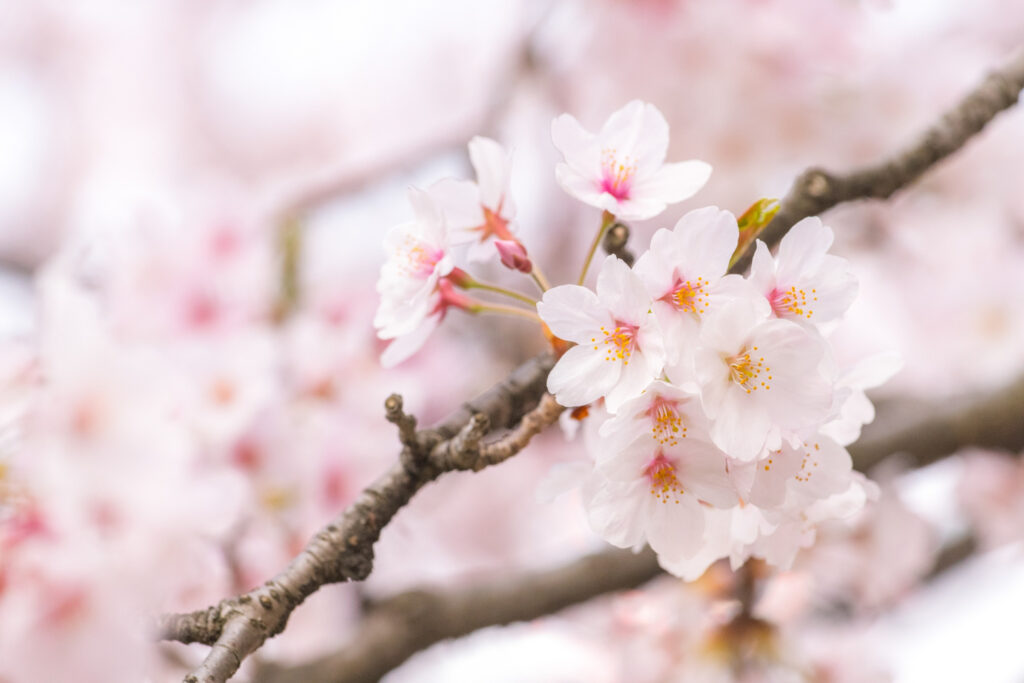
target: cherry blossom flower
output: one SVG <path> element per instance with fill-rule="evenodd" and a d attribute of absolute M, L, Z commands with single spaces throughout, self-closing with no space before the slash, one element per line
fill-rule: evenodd
<path fill-rule="evenodd" d="M 415 216 L 414 221 L 395 226 L 386 236 L 385 242 L 388 258 L 382 267 L 377 286 L 381 301 L 373 322 L 379 338 L 394 340 L 382 356 L 381 362 L 386 368 L 395 365 L 416 351 L 440 322 L 443 305 L 440 284 L 441 278 L 451 272 L 454 266 L 449 250 L 448 232 L 444 217 L 439 208 L 427 192 L 413 188 L 408 192 Z"/>
<path fill-rule="evenodd" d="M 654 301 L 653 309 L 666 338 L 672 340 L 666 349 L 668 363 L 677 364 L 684 352 L 691 351 L 697 340 L 700 321 L 706 313 L 739 289 L 748 289 L 739 275 L 726 275 L 731 257 L 736 247 L 738 236 L 737 219 L 730 213 L 711 206 L 689 212 L 679 220 L 673 230 L 659 229 L 652 238 L 650 249 L 640 256 L 634 267 Z"/>
<path fill-rule="evenodd" d="M 706 425 L 697 398 L 662 382 L 655 382 L 641 395 L 624 403 L 617 414 L 601 426 L 601 440 L 595 442 L 595 471 L 584 486 L 584 500 L 591 526 L 610 542 L 621 547 L 629 547 L 648 542 L 657 553 L 673 558 L 689 557 L 698 551 L 703 533 L 705 506 L 730 507 L 737 503 L 737 494 L 727 471 L 726 456 L 707 439 Z"/>
<path fill-rule="evenodd" d="M 657 322 L 650 310 L 651 300 L 637 275 L 622 261 L 614 256 L 608 256 L 602 265 L 596 284 L 596 292 L 576 285 L 564 285 L 548 290 L 537 307 L 539 315 L 556 336 L 578 344 L 563 355 L 548 376 L 547 388 L 563 406 L 580 406 L 604 396 L 609 412 L 615 412 L 624 401 L 637 395 L 663 370 L 664 348 Z"/>
<path fill-rule="evenodd" d="M 616 414 L 607 418 L 601 425 L 599 431 L 600 440 L 608 442 L 603 446 L 610 450 L 628 445 L 642 436 L 652 437 L 659 444 L 673 446 L 692 432 L 697 435 L 706 435 L 707 423 L 697 395 L 683 390 L 663 381 L 655 381 L 646 387 L 641 395 L 629 400 L 620 407 Z M 602 441 L 593 441 L 595 446 Z"/>
<path fill-rule="evenodd" d="M 827 254 L 833 240 L 833 232 L 816 217 L 808 217 L 797 223 L 782 239 L 777 255 L 773 258 L 765 244 L 759 240 L 753 258 L 749 282 L 769 300 L 774 316 L 817 325 L 835 320 L 843 314 L 857 295 L 857 282 L 845 259 Z"/>
<path fill-rule="evenodd" d="M 472 261 L 482 260 L 492 255 L 491 238 L 516 242 L 510 226 L 516 210 L 510 194 L 511 154 L 497 142 L 489 138 L 476 136 L 468 144 L 470 160 L 476 173 L 477 181 L 449 179 L 441 180 L 430 187 L 429 191 L 442 210 L 448 223 L 453 244 L 472 243 L 467 257 Z"/>
<path fill-rule="evenodd" d="M 751 460 L 758 457 L 766 447 L 773 450 L 780 447 L 781 437 L 792 438 L 813 427 L 826 417 L 832 401 L 832 387 L 820 369 L 827 347 L 817 334 L 787 320 L 765 319 L 765 310 L 748 299 L 739 297 L 705 319 L 700 335 L 701 347 L 695 353 L 695 378 L 700 387 L 704 410 L 712 422 L 710 432 L 712 440 L 730 456 L 742 460 Z M 668 367 L 669 377 L 674 380 L 676 368 Z M 684 379 L 690 377 L 683 368 Z"/>
<path fill-rule="evenodd" d="M 814 502 L 845 491 L 851 483 L 852 461 L 847 450 L 828 437 L 818 435 L 796 446 L 786 443 L 753 464 L 754 473 L 753 484 L 747 500 L 763 509 L 785 507 L 797 510 L 807 507 Z"/>
<path fill-rule="evenodd" d="M 556 178 L 565 191 L 582 202 L 610 212 L 623 219 L 638 220 L 651 218 L 662 212 L 668 205 L 689 198 L 705 184 L 711 174 L 711 167 L 706 162 L 694 160 L 665 164 L 669 141 L 669 127 L 661 112 L 651 104 L 635 100 L 611 115 L 597 135 L 584 129 L 573 116 L 564 114 L 555 119 L 552 125 L 553 142 L 566 159 L 556 167 Z"/>

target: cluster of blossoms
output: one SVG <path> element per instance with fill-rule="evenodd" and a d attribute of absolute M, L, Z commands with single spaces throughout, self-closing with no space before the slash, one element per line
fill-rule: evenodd
<path fill-rule="evenodd" d="M 781 567 L 790 565 L 798 549 L 812 542 L 816 522 L 852 515 L 874 491 L 853 470 L 847 446 L 874 414 L 862 391 L 884 377 L 858 381 L 865 372 L 842 372 L 833 360 L 827 335 L 855 298 L 858 284 L 844 259 L 828 254 L 834 235 L 815 217 L 795 224 L 774 255 L 758 240 L 748 278 L 727 272 L 749 241 L 731 212 L 709 207 L 687 213 L 672 230 L 660 229 L 632 267 L 612 254 L 601 265 L 594 290 L 578 284 L 546 288 L 535 309 L 551 334 L 570 345 L 548 376 L 548 390 L 578 418 L 604 411 L 605 419 L 589 418 L 600 438 L 591 440 L 593 458 L 578 475 L 592 528 L 620 547 L 652 546 L 667 570 L 685 577 L 698 577 L 714 559 L 729 557 L 735 565 L 754 555 Z M 442 181 L 426 192 L 412 190 L 417 221 L 395 228 L 388 236 L 389 257 L 377 286 L 383 297 L 376 322 L 381 337 L 395 339 L 383 358 L 390 363 L 416 349 L 452 304 L 476 313 L 489 307 L 452 292 L 481 285 L 452 263 L 453 246 L 472 240 L 474 254 L 494 235 L 503 264 L 536 275 L 536 269 L 509 230 L 508 158 L 494 142 L 476 140 L 469 146 L 480 184 Z M 704 162 L 665 163 L 669 127 L 655 106 L 636 101 L 612 115 L 597 135 L 566 114 L 553 121 L 553 140 L 566 159 L 556 167 L 557 182 L 573 197 L 604 210 L 598 239 L 614 219 L 648 219 L 700 189 L 711 171 Z"/>

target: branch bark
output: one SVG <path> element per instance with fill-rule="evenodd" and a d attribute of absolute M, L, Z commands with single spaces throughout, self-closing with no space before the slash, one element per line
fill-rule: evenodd
<path fill-rule="evenodd" d="M 649 550 L 639 555 L 613 548 L 548 572 L 513 575 L 463 590 L 411 591 L 388 599 L 370 613 L 355 640 L 337 652 L 296 667 L 265 665 L 260 671 L 260 683 L 359 683 L 376 680 L 420 650 L 446 639 L 464 636 L 477 628 L 535 619 L 606 593 L 636 588 L 662 573 L 655 557 Z M 902 424 L 908 414 L 932 416 L 936 408 L 907 400 L 889 402 L 886 409 L 892 416 L 880 414 L 881 429 L 865 429 L 865 438 L 850 449 L 858 470 L 866 471 L 888 456 L 898 452 L 909 456 L 916 467 L 928 464 L 968 446 L 979 445 L 1016 451 L 1024 448 L 1024 377 L 992 395 L 960 401 L 958 409 L 945 411 L 943 417 L 925 417 Z M 977 546 L 973 538 L 967 537 L 941 549 L 930 575 L 935 575 L 967 558 Z M 420 607 L 432 610 L 430 619 L 421 618 Z"/>
<path fill-rule="evenodd" d="M 639 586 L 662 573 L 654 555 L 649 549 L 637 554 L 624 550 L 612 549 L 588 556 L 557 569 L 507 575 L 467 588 L 455 588 L 433 591 L 416 590 L 402 593 L 376 605 L 364 619 L 356 636 L 344 649 L 300 666 L 287 667 L 265 664 L 260 667 L 257 678 L 262 683 L 372 683 L 404 662 L 415 653 L 443 640 L 465 636 L 481 628 L 535 619 L 604 594 Z"/>
<path fill-rule="evenodd" d="M 862 199 L 887 199 L 898 191 L 910 185 L 933 166 L 962 147 L 968 140 L 979 132 L 999 113 L 1016 103 L 1024 86 L 1024 51 L 994 71 L 927 130 L 916 142 L 881 163 L 865 167 L 846 174 L 835 174 L 818 167 L 809 168 L 799 176 L 783 201 L 780 210 L 762 232 L 761 239 L 770 245 L 778 242 L 791 226 L 806 217 L 818 215 L 839 204 Z M 749 251 L 737 263 L 734 272 L 745 272 L 753 254 Z"/>
<path fill-rule="evenodd" d="M 220 683 L 231 677 L 246 657 L 283 629 L 293 609 L 321 586 L 334 582 L 365 579 L 373 567 L 373 546 L 383 528 L 420 488 L 448 469 L 472 468 L 480 462 L 481 440 L 488 427 L 512 429 L 540 401 L 553 360 L 548 354 L 531 359 L 501 383 L 433 429 L 418 432 L 414 441 L 402 433 L 403 447 L 400 459 L 351 506 L 317 534 L 285 570 L 256 590 L 188 615 L 170 615 L 159 620 L 160 636 L 165 639 L 212 644 L 211 652 L 198 670 L 185 678 L 186 682 Z M 844 202 L 867 198 L 885 198 L 914 181 L 930 167 L 960 147 L 1000 112 L 1013 104 L 1024 86 L 1024 53 L 990 76 L 936 123 L 917 143 L 886 162 L 839 176 L 814 168 L 801 175 L 783 201 L 779 212 L 761 235 L 772 246 L 798 221 Z M 749 262 L 749 252 L 731 271 L 742 272 Z"/>
<path fill-rule="evenodd" d="M 482 421 L 501 429 L 514 428 L 508 437 L 480 447 L 481 456 L 499 462 L 490 451 L 511 454 L 515 443 L 526 444 L 531 436 L 558 417 L 548 401 L 539 403 L 554 357 L 545 353 L 520 366 L 507 379 L 464 406 L 437 427 L 410 435 L 410 418 L 402 413 L 401 403 L 393 395 L 386 403 L 387 416 L 398 425 L 403 447 L 400 460 L 361 494 L 357 501 L 314 536 L 300 554 L 281 573 L 255 590 L 190 614 L 163 616 L 156 625 L 160 639 L 211 644 L 212 648 L 200 667 L 184 679 L 188 683 L 224 682 L 234 674 L 246 657 L 283 629 L 292 611 L 306 598 L 325 584 L 366 578 L 373 567 L 373 546 L 382 530 L 400 508 L 404 506 L 420 488 L 450 469 L 462 468 L 433 455 L 446 449 L 445 444 L 459 441 L 468 426 Z M 483 467 L 491 463 L 474 461 L 466 463 L 468 469 Z"/>
<path fill-rule="evenodd" d="M 887 407 L 889 415 L 881 414 L 879 420 L 865 428 L 862 438 L 849 448 L 857 469 L 867 471 L 892 454 L 903 454 L 911 467 L 922 467 L 954 453 L 963 447 L 974 446 L 1017 452 L 1024 450 L 1024 375 L 1007 386 L 991 394 L 967 398 L 941 404 L 915 404 Z M 901 426 L 894 430 L 890 424 L 897 420 Z"/>

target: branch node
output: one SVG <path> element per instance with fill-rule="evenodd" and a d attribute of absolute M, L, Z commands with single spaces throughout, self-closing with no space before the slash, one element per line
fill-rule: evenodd
<path fill-rule="evenodd" d="M 400 443 L 416 451 L 417 443 L 416 418 L 404 412 L 403 407 L 403 400 L 400 394 L 393 393 L 385 401 L 386 419 L 398 427 Z"/>
<path fill-rule="evenodd" d="M 622 260 L 628 265 L 632 266 L 635 260 L 633 253 L 628 249 L 627 245 L 630 234 L 628 226 L 622 223 L 616 222 L 609 228 L 604 237 L 602 244 L 604 251 L 610 255 L 614 255 Z"/>

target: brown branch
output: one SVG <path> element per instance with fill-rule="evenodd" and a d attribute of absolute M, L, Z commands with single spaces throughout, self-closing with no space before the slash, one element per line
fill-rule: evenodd
<path fill-rule="evenodd" d="M 1007 386 L 989 395 L 961 399 L 937 405 L 905 402 L 901 405 L 880 406 L 880 419 L 865 428 L 862 438 L 849 449 L 857 468 L 865 472 L 892 454 L 902 454 L 911 467 L 922 467 L 952 454 L 965 447 L 976 446 L 1019 452 L 1024 448 L 1024 375 Z M 892 422 L 898 422 L 899 426 L 894 428 Z"/>
<path fill-rule="evenodd" d="M 439 445 L 462 433 L 474 415 L 483 416 L 490 424 L 503 429 L 514 427 L 533 408 L 542 395 L 553 358 L 546 354 L 532 359 L 513 372 L 508 378 L 456 412 L 436 428 L 416 433 L 413 441 L 399 403 L 389 398 L 386 408 L 389 416 L 399 424 L 400 433 L 406 441 L 399 461 L 360 495 L 356 502 L 314 536 L 301 553 L 277 576 L 253 591 L 191 614 L 164 616 L 158 622 L 158 634 L 162 639 L 213 644 L 208 656 L 196 671 L 185 678 L 187 682 L 222 682 L 231 677 L 246 657 L 260 647 L 266 639 L 282 631 L 291 613 L 305 598 L 326 584 L 365 578 L 372 570 L 374 544 L 383 528 L 420 488 L 445 472 L 430 455 Z M 530 429 L 519 425 L 512 434 Z M 550 410 L 546 407 L 539 414 L 546 416 Z"/>
<path fill-rule="evenodd" d="M 353 640 L 339 651 L 299 666 L 286 667 L 263 664 L 257 678 L 263 683 L 370 683 L 402 664 L 415 653 L 445 639 L 461 637 L 485 627 L 535 619 L 608 593 L 637 587 L 662 573 L 653 554 L 649 549 L 637 554 L 617 548 L 588 556 L 557 569 L 506 575 L 473 586 L 430 591 L 408 591 L 375 605 L 363 621 Z"/>
<path fill-rule="evenodd" d="M 186 681 L 223 682 L 239 668 L 242 660 L 283 629 L 292 610 L 321 586 L 333 582 L 364 579 L 372 569 L 374 543 L 389 520 L 421 487 L 444 472 L 438 462 L 456 469 L 480 461 L 483 423 L 501 429 L 513 428 L 540 400 L 552 362 L 551 356 L 539 356 L 523 365 L 507 379 L 433 429 L 417 433 L 415 443 L 405 444 L 399 462 L 362 493 L 357 502 L 319 532 L 281 574 L 255 590 L 193 614 L 164 617 L 160 622 L 162 638 L 188 642 L 214 642 L 206 661 Z M 815 168 L 802 174 L 761 236 L 770 245 L 776 244 L 790 227 L 802 218 L 823 212 L 839 203 L 864 198 L 884 198 L 910 183 L 943 158 L 960 147 L 1000 111 L 1013 104 L 1024 84 L 1024 54 L 994 73 L 927 132 L 919 143 L 885 163 L 839 177 Z M 749 258 L 740 259 L 732 272 L 743 271 Z"/>
<path fill-rule="evenodd" d="M 516 594 L 532 606 L 556 601 L 565 587 L 557 581 L 537 582 L 544 574 L 527 573 L 459 591 L 451 588 L 441 592 L 413 591 L 389 599 L 371 612 L 354 641 L 338 652 L 297 667 L 265 665 L 258 680 L 265 683 L 321 682 L 350 683 L 375 680 L 419 651 L 444 639 L 460 637 L 477 628 L 510 623 Z M 1024 377 L 1008 387 L 988 397 L 959 402 L 962 406 L 940 418 L 915 421 L 900 427 L 908 414 L 927 414 L 935 408 L 923 408 L 919 401 L 899 400 L 887 402 L 878 422 L 882 429 L 865 429 L 865 439 L 851 448 L 858 470 L 867 470 L 884 457 L 898 452 L 915 454 L 914 465 L 921 466 L 980 440 L 992 448 L 1024 449 Z M 636 588 L 662 572 L 652 554 L 638 556 L 622 550 L 609 550 L 597 556 L 585 557 L 550 573 L 554 576 L 577 577 L 570 582 L 574 591 L 548 612 L 529 611 L 518 620 L 529 620 L 609 592 Z M 969 557 L 977 547 L 974 538 L 967 536 L 942 548 L 928 577 L 934 577 Z M 754 569 L 745 572 L 746 582 L 740 595 L 746 605 L 752 604 Z M 592 580 L 591 571 L 598 556 L 603 572 L 618 578 L 606 584 Z M 951 430 L 938 424 L 969 425 L 981 420 L 974 428 Z M 431 612 L 431 618 L 423 619 L 420 608 Z M 433 612 L 446 614 L 436 623 Z M 538 590 L 554 592 L 537 595 Z"/>
<path fill-rule="evenodd" d="M 770 245 L 778 242 L 794 224 L 806 217 L 818 215 L 839 204 L 862 199 L 887 199 L 899 190 L 908 186 L 937 163 L 959 149 L 972 137 L 979 132 L 999 113 L 1015 104 L 1024 86 L 1024 51 L 986 78 L 924 133 L 915 143 L 883 162 L 839 176 L 821 168 L 810 168 L 800 175 L 783 201 L 780 210 L 761 234 L 761 239 Z M 749 265 L 752 254 L 749 249 L 746 255 L 738 261 L 732 272 L 744 272 Z"/>

